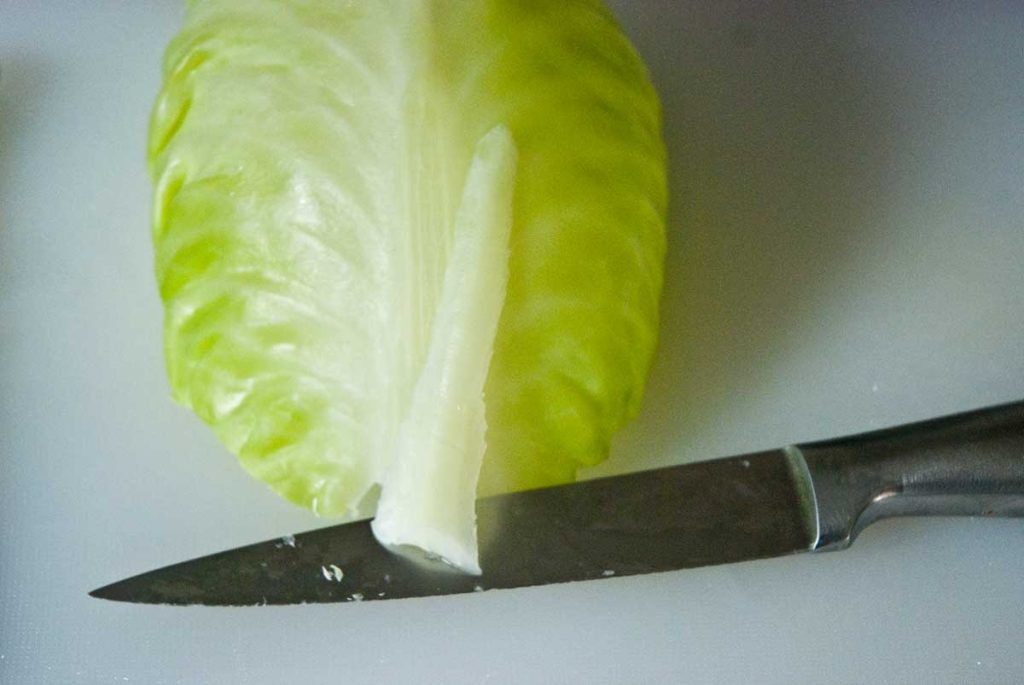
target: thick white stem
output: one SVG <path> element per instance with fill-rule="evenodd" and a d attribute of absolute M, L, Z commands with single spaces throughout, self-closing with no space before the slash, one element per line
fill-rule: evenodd
<path fill-rule="evenodd" d="M 379 541 L 390 546 L 414 546 L 467 572 L 479 574 L 475 510 L 476 488 L 486 444 L 485 405 L 483 391 L 493 350 L 493 343 L 506 292 L 513 195 L 516 166 L 516 149 L 508 129 L 498 125 L 477 142 L 454 221 L 453 243 L 431 332 L 426 361 L 416 383 L 409 408 L 399 427 L 394 457 L 384 479 L 373 529 Z"/>

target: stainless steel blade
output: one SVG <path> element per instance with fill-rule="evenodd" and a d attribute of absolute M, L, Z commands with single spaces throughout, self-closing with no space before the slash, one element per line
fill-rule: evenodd
<path fill-rule="evenodd" d="M 439 562 L 394 554 L 377 544 L 366 521 L 308 532 L 205 557 L 140 575 L 92 592 L 92 596 L 121 601 L 176 604 L 238 605 L 369 600 L 461 593 L 658 572 L 848 546 L 864 526 L 887 516 L 926 515 L 1024 516 L 1024 401 L 852 436 L 750 455 L 656 470 L 485 499 L 477 503 L 483 575 L 475 578 L 455 572 Z"/>
<path fill-rule="evenodd" d="M 483 576 L 470 576 L 452 571 L 440 562 L 414 559 L 388 551 L 377 543 L 366 521 L 326 528 L 235 549 L 152 571 L 93 591 L 93 597 L 142 603 L 224 605 L 290 604 L 388 599 L 460 593 L 650 573 L 789 554 L 810 549 L 816 539 L 816 514 L 812 499 L 805 496 L 808 483 L 803 461 L 778 450 L 482 499 L 477 506 Z"/>

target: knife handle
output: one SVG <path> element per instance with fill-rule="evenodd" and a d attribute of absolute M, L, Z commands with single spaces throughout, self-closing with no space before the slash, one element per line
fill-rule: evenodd
<path fill-rule="evenodd" d="M 1024 401 L 1017 402 L 843 438 L 798 445 L 790 449 L 791 455 L 804 457 L 817 510 L 817 541 L 813 550 L 841 549 L 850 545 L 860 531 L 878 519 L 896 516 L 983 516 L 1024 517 Z"/>

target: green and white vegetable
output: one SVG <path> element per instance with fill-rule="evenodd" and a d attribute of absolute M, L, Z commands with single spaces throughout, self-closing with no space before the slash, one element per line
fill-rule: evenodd
<path fill-rule="evenodd" d="M 205 420 L 248 470 L 287 498 L 322 515 L 350 515 L 378 484 L 380 496 L 374 530 L 383 543 L 417 545 L 472 573 L 478 571 L 473 507 L 475 496 L 571 481 L 579 468 L 605 459 L 611 436 L 637 411 L 655 344 L 664 252 L 665 164 L 657 99 L 641 61 L 599 0 L 192 0 L 185 26 L 166 51 L 164 86 L 154 110 L 148 154 L 156 187 L 153 230 L 159 291 L 165 304 L 165 351 L 173 397 Z"/>

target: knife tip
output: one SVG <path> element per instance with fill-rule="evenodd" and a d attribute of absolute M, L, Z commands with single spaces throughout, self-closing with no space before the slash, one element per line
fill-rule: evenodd
<path fill-rule="evenodd" d="M 119 601 L 119 599 L 111 590 L 115 585 L 108 585 L 94 589 L 88 592 L 88 596 L 94 598 L 115 601 Z"/>
<path fill-rule="evenodd" d="M 88 596 L 97 599 L 117 602 L 130 603 L 135 603 L 141 600 L 135 596 L 138 588 L 134 588 L 132 584 L 125 581 L 119 581 L 92 590 L 88 592 Z"/>

